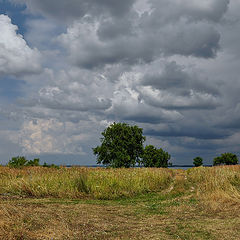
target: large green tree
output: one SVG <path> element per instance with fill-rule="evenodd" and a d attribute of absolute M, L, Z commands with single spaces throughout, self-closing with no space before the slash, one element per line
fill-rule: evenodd
<path fill-rule="evenodd" d="M 145 140 L 142 129 L 137 126 L 131 126 L 125 123 L 113 123 L 107 128 L 102 132 L 101 145 L 93 148 L 93 152 L 97 157 L 97 163 L 107 165 L 113 167 L 119 168 L 120 167 L 124 167 L 128 168 L 136 165 L 134 164 L 139 163 L 144 151 L 143 144 Z"/>
<path fill-rule="evenodd" d="M 152 145 L 147 145 L 144 150 L 143 158 L 142 159 L 142 163 L 144 167 L 168 167 L 168 161 L 169 161 L 171 157 L 169 153 L 164 151 L 162 148 L 158 149 L 156 148 Z"/>

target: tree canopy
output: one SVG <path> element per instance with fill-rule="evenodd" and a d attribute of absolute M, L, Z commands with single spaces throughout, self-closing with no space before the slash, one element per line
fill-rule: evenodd
<path fill-rule="evenodd" d="M 168 161 L 169 161 L 171 157 L 169 153 L 164 151 L 160 147 L 160 149 L 155 148 L 153 145 L 147 145 L 144 150 L 143 158 L 142 159 L 142 163 L 144 167 L 168 167 Z"/>
<path fill-rule="evenodd" d="M 201 157 L 197 157 L 193 159 L 193 163 L 195 167 L 198 167 L 203 165 L 203 159 Z"/>
<path fill-rule="evenodd" d="M 101 133 L 103 137 L 101 139 L 101 145 L 93 148 L 93 152 L 97 157 L 97 163 L 107 165 L 113 167 L 124 167 L 128 168 L 133 166 L 137 163 L 139 163 L 144 151 L 143 144 L 145 140 L 142 129 L 137 126 L 131 126 L 125 123 L 113 123 Z"/>
<path fill-rule="evenodd" d="M 215 158 L 214 157 L 213 164 L 214 165 L 234 165 L 238 164 L 238 160 L 237 155 L 236 155 L 232 153 L 225 153 L 221 154 L 221 156 L 219 156 Z"/>

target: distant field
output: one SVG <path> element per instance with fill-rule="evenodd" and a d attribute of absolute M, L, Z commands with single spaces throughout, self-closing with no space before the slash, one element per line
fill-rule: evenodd
<path fill-rule="evenodd" d="M 118 169 L 88 168 L 62 168 L 58 169 L 37 167 L 18 169 L 12 169 L 5 167 L 0 167 L 0 239 L 130 239 L 239 239 L 240 225 L 240 166 L 208 167 L 193 168 L 186 170 L 164 169 Z"/>

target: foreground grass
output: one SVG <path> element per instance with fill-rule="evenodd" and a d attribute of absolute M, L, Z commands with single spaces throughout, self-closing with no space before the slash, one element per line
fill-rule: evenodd
<path fill-rule="evenodd" d="M 29 167 L 21 170 L 13 169 L 5 167 L 0 167 L 0 194 L 18 195 L 23 196 L 40 197 L 79 198 L 88 197 L 96 199 L 113 199 L 121 197 L 131 197 L 140 194 L 150 192 L 158 192 L 168 187 L 173 180 L 173 171 L 168 169 L 104 169 L 100 168 L 96 169 L 88 168 L 68 168 L 53 169 L 38 167 L 33 168 Z"/>
<path fill-rule="evenodd" d="M 122 169 L 118 170 L 88 169 L 48 170 L 36 169 L 12 170 L 6 168 L 1 169 L 0 226 L 0 239 L 126 239 L 227 239 L 239 239 L 240 225 L 240 200 L 239 196 L 240 188 L 240 166 L 233 167 L 194 168 L 187 171 L 179 170 L 155 169 Z M 66 186 L 73 186 L 71 192 L 64 194 L 62 189 L 58 191 L 50 185 L 52 190 L 40 194 L 33 195 L 34 191 L 17 190 L 16 186 L 21 186 L 22 181 L 26 184 L 31 174 L 32 187 L 37 175 L 46 179 L 51 176 L 56 182 L 57 176 L 64 182 L 64 177 L 68 176 L 74 179 L 82 170 L 85 175 L 83 179 L 88 191 L 70 184 Z M 12 175 L 12 182 L 6 186 L 5 177 L 10 179 Z M 105 183 L 100 192 L 99 187 L 94 188 L 94 184 L 98 185 Z M 96 176 L 102 176 L 99 181 Z M 75 181 L 65 180 L 75 184 Z M 124 182 L 130 187 L 125 187 Z M 15 185 L 13 183 L 18 180 Z"/>

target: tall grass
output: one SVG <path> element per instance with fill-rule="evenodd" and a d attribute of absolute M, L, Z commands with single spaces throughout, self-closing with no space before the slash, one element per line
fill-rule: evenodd
<path fill-rule="evenodd" d="M 196 190 L 196 193 L 199 198 L 208 202 L 209 201 L 222 204 L 221 203 L 229 201 L 237 203 L 240 203 L 240 166 L 239 165 L 235 166 L 223 166 L 208 168 L 204 167 L 192 168 L 187 171 L 187 177 L 189 182 L 193 185 Z"/>
<path fill-rule="evenodd" d="M 209 168 L 203 167 L 193 168 L 186 171 L 180 170 L 146 168 L 140 169 L 105 169 L 99 168 L 95 169 L 91 168 L 63 168 L 57 169 L 37 167 L 27 167 L 23 169 L 14 169 L 6 167 L 0 167 L 0 195 L 11 195 L 39 197 L 74 198 L 116 199 L 122 197 L 131 197 L 140 194 L 151 192 L 160 192 L 165 189 L 167 189 L 166 193 L 194 194 L 196 198 L 209 202 L 217 202 L 220 204 L 224 202 L 240 203 L 240 166 L 225 166 L 223 167 L 215 167 Z"/>
<path fill-rule="evenodd" d="M 88 197 L 100 199 L 112 199 L 122 197 L 128 197 L 147 192 L 158 192 L 168 187 L 173 179 L 173 171 L 168 169 L 110 169 L 68 168 L 53 169 L 38 167 L 29 167 L 22 169 L 13 169 L 6 167 L 0 167 L 0 195 L 14 195 L 38 197 L 56 197 L 75 198 Z"/>

